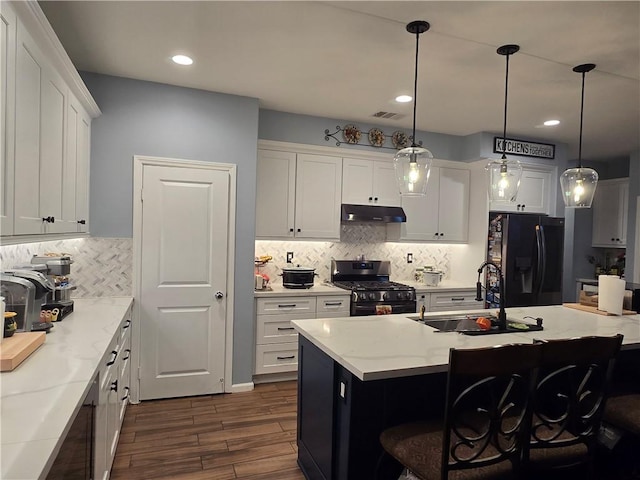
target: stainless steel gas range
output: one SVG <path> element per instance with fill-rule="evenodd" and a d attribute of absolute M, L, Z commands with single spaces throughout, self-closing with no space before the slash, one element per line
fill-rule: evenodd
<path fill-rule="evenodd" d="M 371 315 L 393 313 L 416 313 L 416 296 L 414 287 L 389 281 L 390 269 L 390 261 L 331 260 L 331 280 L 334 286 L 351 291 L 350 312 L 351 316 Z"/>

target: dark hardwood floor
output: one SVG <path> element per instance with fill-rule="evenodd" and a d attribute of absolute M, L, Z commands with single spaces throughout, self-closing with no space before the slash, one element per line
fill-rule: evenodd
<path fill-rule="evenodd" d="M 199 480 L 247 479 L 256 480 L 304 480 L 303 476 L 296 463 L 297 454 L 296 439 L 296 411 L 297 383 L 293 381 L 258 385 L 252 392 L 203 396 L 142 402 L 138 405 L 130 405 L 127 409 L 111 474 L 111 480 L 144 480 L 148 479 Z"/>

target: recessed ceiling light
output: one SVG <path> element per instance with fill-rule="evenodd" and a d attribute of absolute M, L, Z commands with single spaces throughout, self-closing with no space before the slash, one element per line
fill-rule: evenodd
<path fill-rule="evenodd" d="M 400 95 L 396 97 L 395 100 L 400 103 L 407 103 L 412 101 L 412 97 L 408 95 Z"/>
<path fill-rule="evenodd" d="M 193 64 L 193 59 L 185 55 L 175 55 L 172 57 L 172 61 L 177 64 L 182 65 L 189 65 Z"/>
<path fill-rule="evenodd" d="M 553 119 L 555 120 L 548 120 L 543 123 L 546 126 L 555 126 L 560 124 L 560 122 L 561 121 Z"/>

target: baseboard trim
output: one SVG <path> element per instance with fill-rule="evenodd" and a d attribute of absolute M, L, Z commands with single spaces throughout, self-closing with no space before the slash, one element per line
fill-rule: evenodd
<path fill-rule="evenodd" d="M 253 383 L 256 384 L 268 383 L 288 381 L 295 380 L 297 379 L 297 371 L 292 372 L 285 372 L 281 373 L 269 374 L 253 375 Z"/>
<path fill-rule="evenodd" d="M 252 382 L 246 382 L 248 383 L 232 384 L 231 389 L 228 393 L 238 393 L 252 391 L 254 388 L 254 383 Z"/>

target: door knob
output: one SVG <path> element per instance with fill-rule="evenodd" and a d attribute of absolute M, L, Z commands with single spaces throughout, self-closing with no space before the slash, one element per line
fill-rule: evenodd
<path fill-rule="evenodd" d="M 215 294 L 215 298 L 217 299 L 221 299 L 225 296 L 224 295 L 221 291 L 217 291 Z"/>

